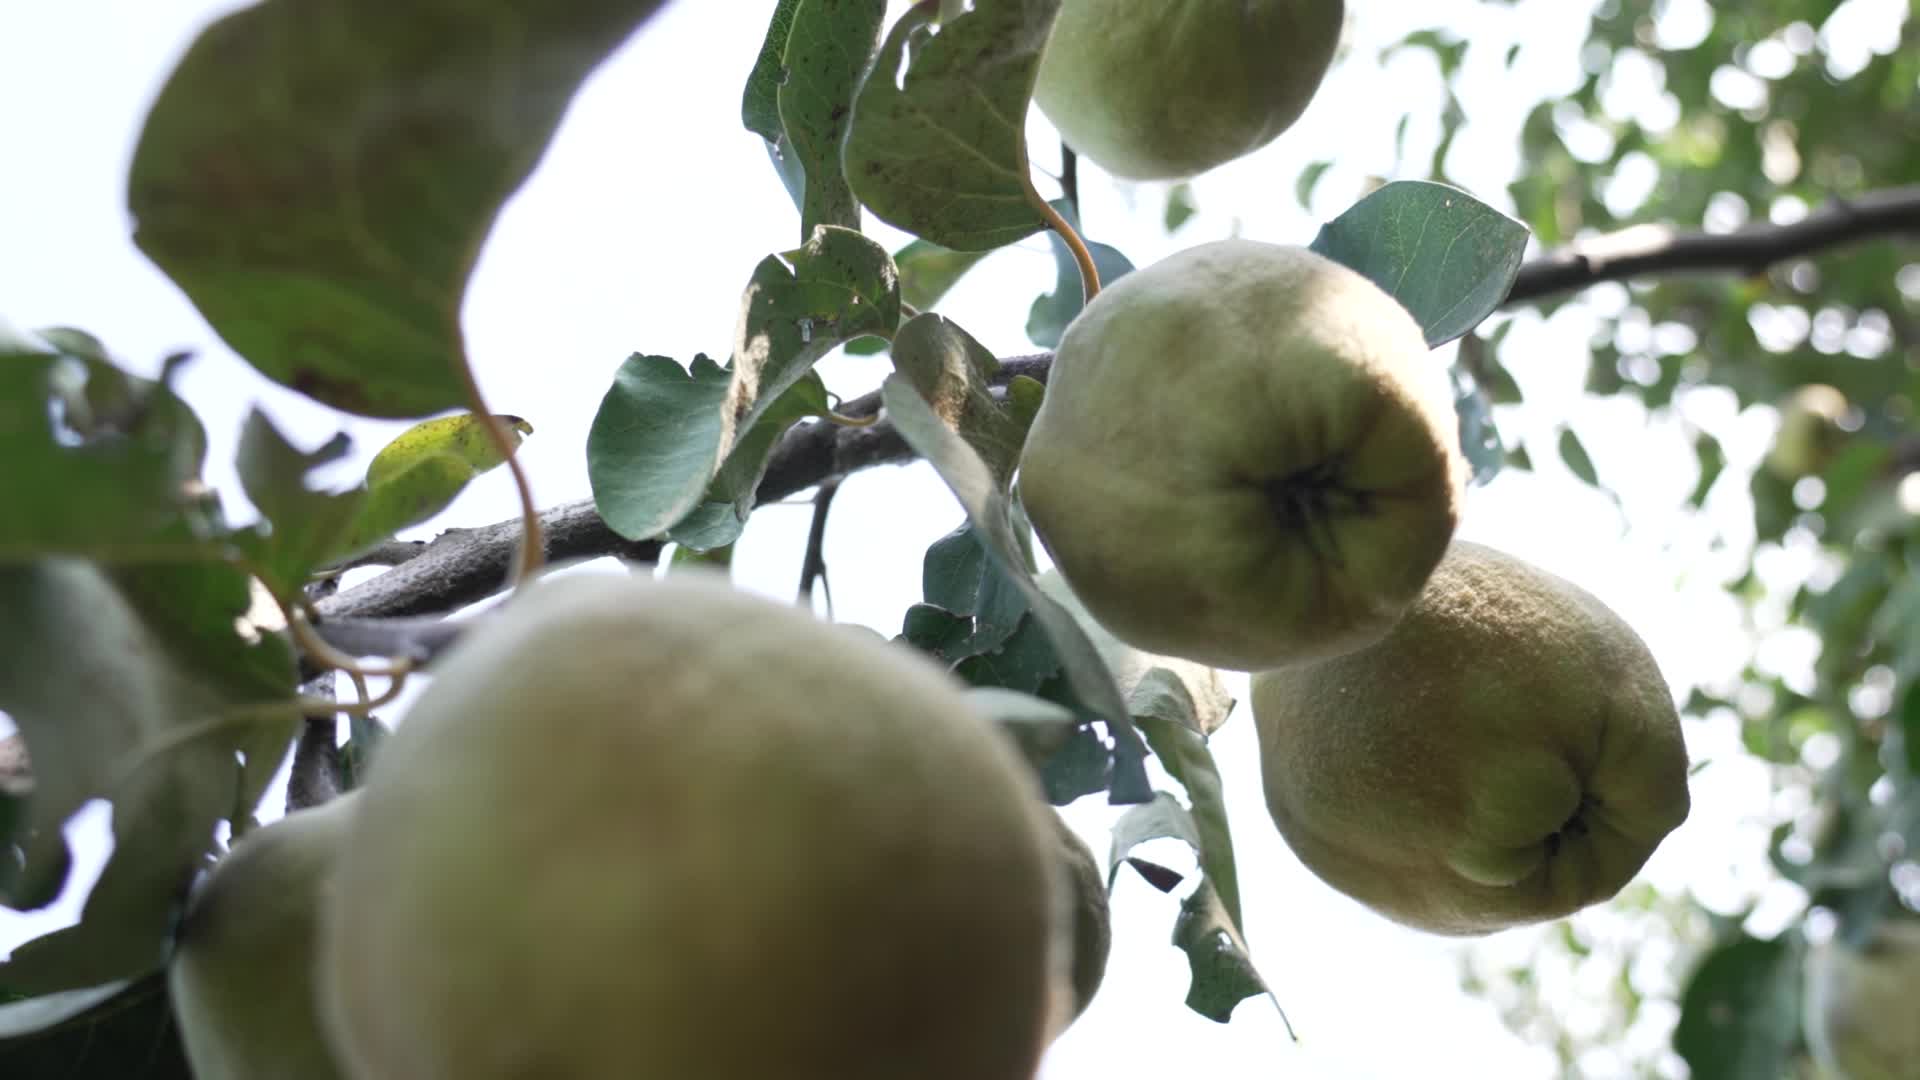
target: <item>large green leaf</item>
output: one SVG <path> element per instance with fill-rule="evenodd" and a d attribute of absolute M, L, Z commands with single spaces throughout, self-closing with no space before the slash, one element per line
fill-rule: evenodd
<path fill-rule="evenodd" d="M 165 976 L 155 973 L 132 983 L 122 982 L 0 1004 L 0 1075 L 23 1080 L 68 1077 L 84 1080 L 194 1080 L 173 1015 Z"/>
<path fill-rule="evenodd" d="M 624 364 L 602 402 L 588 437 L 588 468 L 598 512 L 614 531 L 636 541 L 661 535 L 696 509 L 730 453 L 827 352 L 842 342 L 866 334 L 892 335 L 900 318 L 898 278 L 887 251 L 854 231 L 823 225 L 803 249 L 763 259 L 746 290 L 731 365 L 724 369 L 701 356 L 687 373 L 664 357 L 634 357 Z"/>
<path fill-rule="evenodd" d="M 76 560 L 53 559 L 0 570 L 0 703 L 25 737 L 34 775 L 22 872 L 6 902 L 26 909 L 49 903 L 64 882 L 70 862 L 62 825 L 87 802 L 100 797 L 113 803 L 114 852 L 89 896 L 79 924 L 25 943 L 0 968 L 0 990 L 30 994 L 82 988 L 142 975 L 158 967 L 184 892 L 212 847 L 217 821 L 247 817 L 291 742 L 298 720 L 287 704 L 294 677 L 285 645 L 246 642 L 233 627 L 248 598 L 245 576 L 215 563 L 127 570 L 124 586 L 94 565 Z M 265 664 L 284 662 L 285 682 L 268 687 Z"/>
<path fill-rule="evenodd" d="M 267 0 L 219 20 L 203 32 L 176 68 L 150 112 L 132 164 L 128 198 L 139 246 L 184 290 L 219 335 L 262 374 L 338 408 L 374 417 L 415 417 L 464 404 L 460 307 L 471 266 L 500 208 L 537 164 L 580 83 L 658 7 L 662 0 L 474 0 L 464 3 L 391 3 L 384 0 Z"/>
<path fill-rule="evenodd" d="M 0 330 L 0 463 L 0 564 L 30 560 L 52 552 L 115 559 L 187 557 L 208 547 L 200 537 L 217 529 L 217 508 L 196 488 L 205 448 L 205 433 L 191 411 L 163 384 L 130 377 L 101 357 L 58 350 L 41 340 Z"/>
<path fill-rule="evenodd" d="M 1686 1061 L 1695 1080 L 1738 1080 L 1785 1076 L 1798 1029 L 1798 1000 L 1801 959 L 1798 950 L 1785 940 L 1766 941 L 1743 937 L 1710 951 L 1695 970 L 1681 999 L 1681 1016 L 1673 1037 L 1674 1047 Z"/>
<path fill-rule="evenodd" d="M 1310 248 L 1363 274 L 1403 304 L 1422 328 L 1430 346 L 1437 346 L 1469 332 L 1506 299 L 1519 268 L 1528 238 L 1526 227 L 1456 188 L 1424 181 L 1400 181 L 1384 185 L 1322 228 Z"/>
<path fill-rule="evenodd" d="M 812 237 L 815 226 L 834 225 L 859 230 L 860 208 L 842 170 L 841 147 L 848 124 L 855 91 L 877 45 L 886 14 L 886 0 L 803 0 L 793 12 L 782 65 L 784 76 L 777 88 L 777 102 L 783 133 L 806 174 L 802 206 L 802 237 Z"/>
<path fill-rule="evenodd" d="M 906 442 L 931 463 L 962 505 L 999 571 L 1025 595 L 1033 617 L 1043 628 L 1078 699 L 1103 719 L 1114 739 L 1110 800 L 1115 803 L 1141 803 L 1152 797 L 1144 766 L 1145 748 L 1110 672 L 1073 615 L 1041 591 L 1028 572 L 1021 544 L 1014 530 L 1009 496 L 997 481 L 991 468 L 957 431 L 944 422 L 904 374 L 896 372 L 884 380 L 881 393 L 885 409 Z"/>
<path fill-rule="evenodd" d="M 978 0 L 972 10 L 931 33 L 936 6 L 922 3 L 905 13 L 888 34 L 858 94 L 843 151 L 846 176 L 858 198 L 881 219 L 935 243 L 957 250 L 980 251 L 1010 244 L 1045 227 L 1030 180 L 1024 125 L 1040 56 L 1061 0 Z M 910 67 L 901 75 L 910 41 L 915 47 Z"/>

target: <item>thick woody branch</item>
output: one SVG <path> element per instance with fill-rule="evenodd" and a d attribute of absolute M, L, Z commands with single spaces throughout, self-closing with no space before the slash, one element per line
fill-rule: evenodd
<path fill-rule="evenodd" d="M 1920 184 L 1869 193 L 1850 200 L 1836 200 L 1799 221 L 1781 226 L 1763 222 L 1726 233 L 1689 232 L 1658 224 L 1638 225 L 1597 239 L 1569 246 L 1523 265 L 1506 301 L 1509 305 L 1578 290 L 1604 282 L 1689 272 L 1755 275 L 1782 261 L 1808 256 L 1833 247 L 1901 235 L 1920 235 Z"/>
<path fill-rule="evenodd" d="M 1778 263 L 1847 244 L 1920 233 L 1920 184 L 1835 202 L 1790 225 L 1762 223 L 1725 233 L 1685 232 L 1659 225 L 1642 225 L 1550 253 L 1523 265 L 1505 303 L 1523 303 L 1612 281 L 1678 273 L 1756 274 Z M 443 613 L 487 597 L 502 588 L 520 531 L 517 518 L 491 526 L 447 532 L 402 564 L 375 579 L 318 602 L 322 616 L 376 618 Z M 796 426 L 777 445 L 757 494 L 761 504 L 774 501 L 867 468 L 910 461 L 915 454 L 885 420 L 870 427 L 856 429 L 819 420 Z M 626 541 L 601 522 L 590 500 L 559 506 L 543 515 L 552 560 L 612 555 L 645 562 L 658 558 L 659 543 Z M 994 382 L 1002 386 L 1018 374 L 1045 380 L 1052 358 L 1049 353 L 1007 358 Z M 444 642 L 417 638 L 422 627 L 409 625 L 387 641 L 399 652 L 436 652 Z M 881 409 L 877 392 L 844 403 L 840 411 L 851 416 L 871 416 Z M 360 627 L 358 645 L 369 644 L 367 627 Z"/>

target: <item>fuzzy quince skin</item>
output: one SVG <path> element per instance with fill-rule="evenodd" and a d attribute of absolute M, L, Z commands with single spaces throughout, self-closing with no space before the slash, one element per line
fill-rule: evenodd
<path fill-rule="evenodd" d="M 1121 279 L 1091 302 L 1064 334 L 1022 456 L 1020 492 L 1036 530 L 1072 589 L 1098 621 L 1131 646 L 1216 667 L 1252 671 L 1338 654 L 1378 639 L 1418 593 L 1452 536 L 1465 477 L 1448 377 L 1405 308 L 1359 274 L 1306 249 L 1231 239 L 1194 247 Z"/>
<path fill-rule="evenodd" d="M 322 988 L 331 1034 L 357 1080 L 680 1077 L 708 1080 L 1030 1080 L 1066 978 L 1065 896 L 1053 825 L 1030 772 L 946 673 L 912 651 L 733 589 L 714 575 L 685 571 L 668 578 L 571 574 L 535 584 L 446 655 L 370 776 L 322 929 Z"/>
<path fill-rule="evenodd" d="M 1335 54 L 1344 16 L 1343 0 L 1063 0 L 1038 72 L 1034 98 L 1071 147 L 1116 176 L 1147 181 L 1190 177 L 1245 155 L 1269 143 L 1299 118 L 1319 87 Z"/>
<path fill-rule="evenodd" d="M 178 932 L 178 946 L 168 968 L 170 1000 L 196 1080 L 336 1080 L 344 1075 L 322 1031 L 314 984 L 319 914 L 357 798 L 351 793 L 315 808 L 296 811 L 242 838 L 197 891 Z"/>
<path fill-rule="evenodd" d="M 1409 611 L 1379 643 L 1331 660 L 1254 675 L 1251 693 L 1269 809 L 1286 842 L 1304 864 L 1331 886 L 1392 919 L 1436 934 L 1469 935 L 1552 919 L 1613 896 L 1688 813 L 1687 757 L 1674 705 L 1653 658 L 1635 632 L 1599 600 L 1568 582 L 1491 548 L 1457 540 Z"/>

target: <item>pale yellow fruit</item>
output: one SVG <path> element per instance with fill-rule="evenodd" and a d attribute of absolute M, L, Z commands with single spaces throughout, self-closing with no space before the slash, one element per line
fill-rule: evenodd
<path fill-rule="evenodd" d="M 314 809 L 297 811 L 242 838 L 218 865 L 194 898 L 178 933 L 178 946 L 168 969 L 171 1003 L 196 1080 L 333 1080 L 344 1075 L 322 1033 L 314 987 L 318 914 L 358 796 L 346 795 Z"/>
<path fill-rule="evenodd" d="M 684 570 L 667 579 L 574 574 L 535 584 L 437 664 L 431 684 L 386 746 L 369 781 L 323 929 L 323 991 L 335 1040 L 358 1080 L 697 1078 L 701 1080 L 1028 1080 L 1044 1044 L 1054 990 L 1065 978 L 1064 903 L 1053 825 L 1029 770 L 944 671 L 911 650 L 732 589 L 714 576 Z"/>
<path fill-rule="evenodd" d="M 1093 618 L 1056 568 L 1037 575 L 1036 583 L 1044 593 L 1072 613 L 1110 670 L 1125 700 L 1149 671 L 1163 667 L 1178 678 L 1194 704 L 1196 724 L 1203 733 L 1210 733 L 1223 724 L 1233 705 L 1233 700 L 1223 683 L 1218 671 L 1205 665 L 1178 658 L 1151 654 L 1123 642 Z"/>
<path fill-rule="evenodd" d="M 1063 0 L 1038 72 L 1034 98 L 1071 147 L 1116 176 L 1138 179 L 1187 178 L 1242 156 L 1269 143 L 1301 116 L 1326 74 L 1337 46 L 1345 10 L 1340 0 Z"/>
<path fill-rule="evenodd" d="M 1320 663 L 1257 674 L 1251 688 L 1269 810 L 1288 844 L 1306 866 L 1335 888 L 1394 920 L 1438 934 L 1476 934 L 1558 917 L 1614 895 L 1688 813 L 1687 759 L 1675 708 L 1656 663 L 1635 631 L 1596 598 L 1558 577 L 1492 549 L 1457 540 L 1403 620 L 1376 645 Z"/>
<path fill-rule="evenodd" d="M 1833 1080 L 1913 1080 L 1920 1075 L 1920 1026 L 1916 1026 L 1915 990 L 1920 987 L 1920 920 L 1896 915 L 1881 921 L 1864 949 L 1835 940 L 1814 948 L 1808 956 L 1804 1002 L 1806 1034 L 1811 1053 Z"/>
<path fill-rule="evenodd" d="M 1112 942 L 1110 905 L 1104 870 L 1088 846 L 1065 822 L 1056 815 L 1057 853 L 1065 865 L 1073 903 L 1071 980 L 1074 1000 L 1070 1015 L 1075 1018 L 1084 1013 L 1103 981 Z"/>
<path fill-rule="evenodd" d="M 1120 280 L 1088 305 L 1063 336 L 1022 457 L 1021 495 L 1038 534 L 1087 610 L 1118 637 L 1139 648 L 1229 669 L 1258 670 L 1347 651 L 1379 638 L 1418 593 L 1453 533 L 1465 477 L 1449 379 L 1407 311 L 1361 275 L 1305 249 L 1232 239 L 1191 248 Z"/>
<path fill-rule="evenodd" d="M 1780 404 L 1780 427 L 1765 460 L 1766 466 L 1777 475 L 1790 481 L 1821 472 L 1844 442 L 1846 434 L 1840 424 L 1850 408 L 1846 397 L 1835 388 L 1822 384 L 1810 384 L 1799 388 Z"/>

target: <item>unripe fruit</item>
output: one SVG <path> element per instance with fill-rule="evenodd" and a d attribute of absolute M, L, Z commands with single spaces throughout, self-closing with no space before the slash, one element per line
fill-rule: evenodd
<path fill-rule="evenodd" d="M 1342 0 L 1063 0 L 1037 75 L 1034 99 L 1072 148 L 1117 176 L 1135 179 L 1173 179 L 1193 176 L 1264 146 L 1299 119 L 1326 74 L 1339 39 L 1345 9 Z"/>
<path fill-rule="evenodd" d="M 1331 886 L 1394 920 L 1437 934 L 1477 934 L 1565 915 L 1614 895 L 1689 812 L 1687 755 L 1669 690 L 1643 642 L 1615 613 L 1573 584 L 1492 549 L 1456 540 L 1416 603 L 1378 644 L 1330 660 L 1255 674 L 1251 691 L 1269 809 L 1286 842 L 1303 863 Z"/>
<path fill-rule="evenodd" d="M 314 809 L 296 811 L 240 839 L 196 894 L 178 933 L 178 947 L 168 969 L 171 1003 L 196 1080 L 336 1080 L 343 1075 L 321 1032 L 314 986 L 318 913 L 358 796 L 348 794 Z"/>
<path fill-rule="evenodd" d="M 667 579 L 573 574 L 534 584 L 447 654 L 370 776 L 323 928 L 323 991 L 336 1044 L 358 1080 L 697 1078 L 701 1080 L 1028 1080 L 1048 1035 L 1050 997 L 1065 978 L 1064 898 L 1052 824 L 1030 771 L 941 669 L 909 650 L 733 589 L 709 575 L 682 571 Z"/>
<path fill-rule="evenodd" d="M 1418 593 L 1452 535 L 1465 478 L 1449 379 L 1407 310 L 1361 275 L 1306 249 L 1230 239 L 1189 249 L 1119 280 L 1090 303 L 1063 336 L 1022 457 L 1021 493 L 1035 529 L 1088 611 L 1119 638 L 1142 649 L 1230 669 L 1257 670 L 1345 652 L 1378 639 Z"/>

